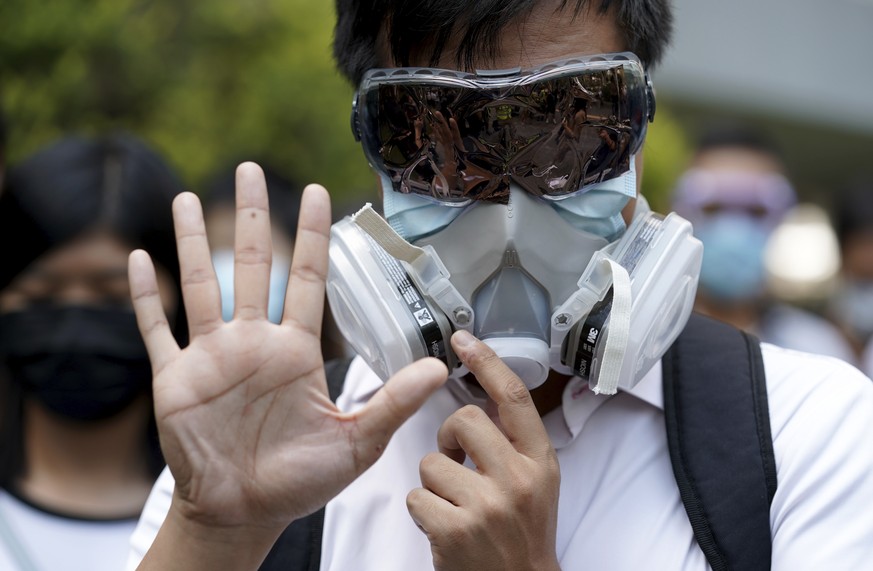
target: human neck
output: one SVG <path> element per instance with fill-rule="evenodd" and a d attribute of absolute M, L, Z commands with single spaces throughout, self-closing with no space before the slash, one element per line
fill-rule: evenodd
<path fill-rule="evenodd" d="M 54 415 L 36 401 L 26 401 L 24 413 L 24 443 L 26 463 L 24 475 L 16 484 L 19 492 L 30 501 L 56 511 L 88 517 L 108 518 L 132 516 L 141 510 L 150 489 L 152 481 L 143 451 L 143 437 L 148 421 L 150 404 L 145 394 L 119 414 L 109 419 L 91 423 L 77 423 Z"/>
<path fill-rule="evenodd" d="M 558 373 L 552 369 L 547 379 L 542 385 L 530 391 L 531 398 L 541 418 L 562 404 L 563 393 L 566 386 L 572 377 Z M 468 383 L 477 386 L 479 391 L 483 391 L 473 375 L 469 374 L 463 378 Z M 493 400 L 486 398 L 486 410 L 491 410 L 491 406 L 496 407 Z M 496 416 L 497 413 L 495 407 L 493 411 Z"/>
<path fill-rule="evenodd" d="M 531 391 L 530 394 L 540 416 L 542 417 L 553 410 L 560 406 L 562 402 L 564 389 L 572 377 L 558 373 L 552 369 L 545 383 Z"/>

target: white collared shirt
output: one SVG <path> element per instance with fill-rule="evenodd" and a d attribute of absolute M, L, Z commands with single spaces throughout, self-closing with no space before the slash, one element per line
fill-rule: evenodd
<path fill-rule="evenodd" d="M 562 467 L 556 551 L 563 569 L 626 570 L 701 570 L 710 569 L 694 539 L 673 475 L 666 442 L 660 365 L 656 365 L 634 389 L 610 397 L 593 395 L 579 379 L 566 387 L 562 405 L 543 418 Z M 771 507 L 774 571 L 873 569 L 873 383 L 852 367 L 836 359 L 788 351 L 764 344 L 763 351 L 779 486 Z M 395 434 L 380 460 L 327 505 L 321 563 L 321 571 L 406 571 L 432 568 L 429 542 L 409 517 L 405 503 L 407 492 L 419 486 L 418 463 L 425 454 L 436 450 L 436 432 L 444 420 L 464 403 L 454 392 L 442 388 Z M 132 541 L 133 551 L 128 569 L 134 569 L 152 540 L 167 511 L 173 482 L 167 474 L 159 480 Z M 352 411 L 365 403 L 382 382 L 358 359 L 351 365 L 338 406 Z"/>

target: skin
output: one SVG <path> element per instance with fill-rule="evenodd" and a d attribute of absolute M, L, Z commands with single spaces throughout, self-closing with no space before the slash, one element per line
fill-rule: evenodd
<path fill-rule="evenodd" d="M 177 346 L 160 303 L 153 267 L 145 251 L 132 252 L 129 263 L 131 290 L 138 321 L 153 365 L 155 409 L 165 457 L 177 481 L 170 513 L 141 569 L 256 569 L 286 524 L 321 507 L 378 458 L 394 431 L 445 381 L 446 369 L 437 359 L 417 361 L 393 377 L 364 409 L 354 414 L 342 414 L 328 398 L 319 340 L 326 278 L 330 209 L 327 191 L 313 184 L 305 192 L 282 324 L 271 324 L 266 318 L 271 249 L 269 216 L 263 173 L 251 162 L 238 168 L 235 260 L 241 271 L 235 272 L 235 316 L 226 324 L 221 318 L 218 287 L 212 267 L 199 200 L 191 193 L 181 194 L 173 204 L 182 278 L 191 342 L 184 350 Z"/>
<path fill-rule="evenodd" d="M 446 380 L 446 368 L 436 359 L 423 359 L 398 372 L 359 413 L 341 413 L 328 399 L 319 342 L 330 220 L 328 194 L 315 184 L 305 189 L 282 324 L 274 325 L 266 321 L 266 300 L 270 261 L 270 231 L 263 177 L 256 164 L 242 164 L 237 172 L 236 263 L 246 270 L 236 272 L 234 321 L 221 322 L 219 300 L 199 203 L 193 194 L 180 195 L 173 204 L 184 292 L 192 341 L 184 350 L 175 344 L 160 306 L 153 270 L 146 252 L 134 252 L 130 258 L 130 281 L 137 317 L 153 364 L 156 414 L 166 458 L 177 481 L 170 512 L 140 569 L 256 569 L 286 524 L 321 507 L 377 460 L 394 431 Z M 408 494 L 409 513 L 431 542 L 435 570 L 558 570 L 555 541 L 560 476 L 558 462 L 539 415 L 558 405 L 567 377 L 551 377 L 539 402 L 485 344 L 460 331 L 451 338 L 453 349 L 491 397 L 488 412 L 466 406 L 449 417 L 436 435 L 440 450 L 421 461 L 422 487 Z M 584 14 L 569 27 L 550 1 L 507 30 L 500 54 L 483 68 L 528 67 L 576 54 L 622 51 L 613 19 Z M 451 41 L 441 67 L 455 67 Z M 476 465 L 475 471 L 460 464 L 468 455 Z"/>
<path fill-rule="evenodd" d="M 234 205 L 222 203 L 204 213 L 206 230 L 212 249 L 232 249 L 234 242 L 234 232 L 236 211 Z M 277 256 L 283 256 L 290 259 L 293 249 L 293 236 L 288 235 L 279 225 L 274 225 L 271 231 L 273 248 L 272 253 Z"/>
<path fill-rule="evenodd" d="M 866 281 L 873 281 L 873 229 L 866 229 L 868 230 L 859 231 L 847 237 L 842 247 L 842 270 L 845 276 L 851 279 Z"/>
<path fill-rule="evenodd" d="M 149 399 L 144 395 L 119 414 L 107 419 L 85 424 L 71 421 L 50 412 L 38 400 L 26 399 L 24 403 L 24 444 L 27 463 L 25 473 L 16 483 L 17 491 L 31 501 L 58 511 L 86 517 L 105 518 L 132 517 L 141 510 L 154 481 L 141 451 L 144 432 L 149 418 Z M 46 254 L 34 262 L 0 293 L 0 313 L 22 310 L 45 299 L 51 299 L 53 303 L 82 305 L 131 304 L 126 270 L 129 248 L 111 235 L 97 232 L 88 234 Z M 161 305 L 170 312 L 176 305 L 169 275 L 162 269 L 159 274 L 165 294 Z"/>
<path fill-rule="evenodd" d="M 460 331 L 453 336 L 452 345 L 489 395 L 492 405 L 488 412 L 470 404 L 452 414 L 436 434 L 440 452 L 427 455 L 420 463 L 421 486 L 408 494 L 407 503 L 410 514 L 431 542 L 434 569 L 499 569 L 503 570 L 560 569 L 554 549 L 560 477 L 557 457 L 531 397 L 524 385 L 493 352 L 466 332 Z M 462 465 L 468 455 L 477 468 L 473 470 Z"/>

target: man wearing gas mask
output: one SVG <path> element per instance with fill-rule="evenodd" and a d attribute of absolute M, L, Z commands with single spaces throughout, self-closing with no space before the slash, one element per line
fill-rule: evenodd
<path fill-rule="evenodd" d="M 259 169 L 247 164 L 238 169 L 234 321 L 224 324 L 198 203 L 188 194 L 175 204 L 192 344 L 182 351 L 171 339 L 157 301 L 148 257 L 141 251 L 131 255 L 131 282 L 140 324 L 155 368 L 156 409 L 172 477 L 162 476 L 135 534 L 130 568 L 153 569 L 245 569 L 272 568 L 274 543 L 288 524 L 326 506 L 318 535 L 304 535 L 308 562 L 287 568 L 354 569 L 706 569 L 718 543 L 696 543 L 668 452 L 660 360 L 689 318 L 701 252 L 684 219 L 653 215 L 637 191 L 645 126 L 654 116 L 654 95 L 645 71 L 665 49 L 672 19 L 666 1 L 563 3 L 555 1 L 374 3 L 340 0 L 335 49 L 342 69 L 358 86 L 352 127 L 382 183 L 384 219 L 368 208 L 332 227 L 328 262 L 328 204 L 323 188 L 306 188 L 283 320 L 278 326 L 265 320 L 270 251 L 265 193 Z M 863 375 L 838 361 L 762 346 L 775 458 L 765 469 L 779 489 L 740 490 L 745 497 L 765 497 L 766 553 L 756 563 L 780 569 L 863 568 L 873 560 L 869 437 L 873 434 L 873 387 Z M 356 352 L 335 408 L 330 402 L 318 341 L 324 284 L 338 323 Z M 731 473 L 730 452 L 717 441 L 704 444 L 724 455 L 721 472 Z M 570 138 L 562 123 L 581 108 L 586 112 Z M 721 355 L 685 353 L 688 360 L 718 359 Z"/>

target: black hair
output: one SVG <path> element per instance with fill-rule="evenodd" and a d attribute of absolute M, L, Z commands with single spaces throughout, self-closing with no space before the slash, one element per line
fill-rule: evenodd
<path fill-rule="evenodd" d="M 10 168 L 4 190 L 0 196 L 0 243 L 3 249 L 3 262 L 0 266 L 0 291 L 33 262 L 54 248 L 62 246 L 93 229 L 105 229 L 131 247 L 146 249 L 154 260 L 173 277 L 179 302 L 176 315 L 169 316 L 175 324 L 175 334 L 180 343 L 185 343 L 187 331 L 182 302 L 171 206 L 182 186 L 175 174 L 160 156 L 139 140 L 126 133 L 96 139 L 77 137 L 64 138 Z M 0 406 L 0 485 L 6 485 L 21 473 L 24 463 L 22 424 L 24 396 L 19 385 L 0 377 Z M 145 441 L 150 469 L 156 478 L 164 464 L 160 451 L 155 423 L 152 417 Z"/>
<path fill-rule="evenodd" d="M 863 232 L 873 231 L 873 178 L 858 179 L 841 191 L 836 193 L 833 214 L 833 222 L 836 235 L 841 246 L 845 245 L 846 241 L 853 235 Z"/>
<path fill-rule="evenodd" d="M 0 289 L 4 288 L 29 265 L 51 249 L 63 245 L 90 230 L 104 228 L 134 248 L 143 248 L 178 282 L 178 261 L 174 236 L 171 203 L 183 187 L 175 174 L 160 156 L 139 140 L 126 133 L 100 138 L 67 137 L 49 146 L 9 169 L 6 188 L 0 199 L 0 243 L 4 244 L 4 259 L 0 269 Z"/>
<path fill-rule="evenodd" d="M 781 164 L 783 160 L 782 151 L 772 139 L 765 133 L 748 125 L 732 122 L 710 126 L 697 138 L 696 153 L 702 153 L 706 151 L 729 148 L 739 148 L 757 152 L 771 157 Z"/>
<path fill-rule="evenodd" d="M 408 66 L 414 56 L 425 55 L 424 50 L 429 50 L 429 65 L 436 65 L 450 37 L 457 34 L 462 38 L 456 54 L 458 68 L 472 69 L 479 55 L 490 59 L 497 54 L 500 46 L 500 34 L 508 25 L 531 12 L 541 0 L 419 0 L 412 2 L 397 0 L 336 0 L 337 21 L 334 38 L 334 54 L 341 72 L 355 84 L 359 83 L 364 73 L 371 68 L 388 65 L 380 56 L 379 43 L 383 33 L 387 48 L 397 65 Z M 593 4 L 591 0 L 574 0 L 573 19 L 594 4 L 598 14 L 614 13 L 626 49 L 635 53 L 646 67 L 652 67 L 660 61 L 670 41 L 673 18 L 669 0 L 599 0 Z M 556 11 L 562 11 L 570 4 L 570 0 L 562 0 Z"/>
<path fill-rule="evenodd" d="M 299 212 L 299 206 L 302 193 L 302 186 L 281 174 L 274 168 L 262 162 L 257 162 L 264 172 L 272 222 L 280 224 L 285 233 L 293 239 L 296 235 Z M 235 202 L 235 180 L 236 166 L 221 171 L 214 175 L 204 187 L 202 195 L 204 212 L 208 212 L 212 208 L 224 205 L 234 206 Z"/>

